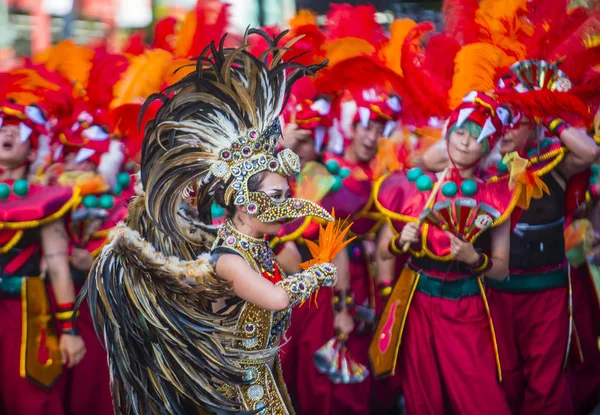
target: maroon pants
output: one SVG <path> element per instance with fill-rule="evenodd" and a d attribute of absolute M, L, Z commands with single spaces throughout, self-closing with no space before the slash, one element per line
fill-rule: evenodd
<path fill-rule="evenodd" d="M 598 348 L 598 317 L 595 313 L 597 306 L 595 295 L 595 289 L 591 284 L 587 263 L 580 267 L 571 270 L 573 299 L 573 317 L 582 349 L 583 361 L 574 367 L 569 368 L 568 373 L 569 382 L 573 396 L 576 412 L 582 414 L 589 414 L 597 404 L 600 396 L 600 352 Z"/>
<path fill-rule="evenodd" d="M 298 415 L 305 414 L 325 415 L 330 413 L 331 395 L 334 385 L 326 376 L 319 373 L 313 363 L 313 356 L 316 351 L 334 336 L 332 302 L 332 288 L 321 288 L 315 301 L 314 297 L 299 307 L 294 308 L 290 327 L 286 333 L 287 342 L 282 345 L 281 352 L 282 367 L 284 379 Z"/>
<path fill-rule="evenodd" d="M 68 404 L 70 415 L 110 415 L 114 413 L 110 391 L 107 354 L 95 333 L 92 322 L 89 308 L 86 302 L 81 305 L 78 326 L 86 348 L 86 354 L 80 363 L 69 371 L 67 378 Z"/>
<path fill-rule="evenodd" d="M 407 415 L 439 415 L 443 414 L 472 415 L 478 414 L 495 415 L 506 415 L 510 412 L 497 377 L 497 368 L 489 320 L 483 299 L 479 296 L 465 297 L 457 300 L 433 297 L 416 291 L 408 313 L 398 357 L 398 368 L 406 401 Z"/>
<path fill-rule="evenodd" d="M 355 384 L 334 384 L 324 375 L 317 372 L 312 359 L 315 352 L 334 336 L 333 325 L 332 289 L 321 289 L 317 298 L 318 306 L 306 303 L 292 312 L 292 322 L 287 334 L 289 341 L 283 345 L 281 351 L 283 374 L 298 415 L 306 414 L 315 415 L 377 414 L 384 413 L 391 408 L 399 393 L 399 386 L 393 387 L 394 380 L 388 379 L 376 382 L 370 374 L 363 382 Z M 352 263 L 350 268 L 351 278 L 351 286 L 357 304 L 368 305 L 369 296 L 368 277 L 364 264 Z M 363 333 L 353 332 L 346 344 L 351 355 L 359 362 L 369 368 L 368 352 L 371 336 L 370 327 Z"/>
<path fill-rule="evenodd" d="M 508 293 L 491 289 L 489 299 L 497 334 L 503 375 L 503 387 L 513 414 L 523 414 L 566 415 L 574 413 L 566 375 L 563 369 L 569 330 L 569 321 L 567 288 L 556 288 L 533 293 Z"/>
<path fill-rule="evenodd" d="M 22 322 L 21 298 L 0 298 L 0 414 L 5 415 L 59 415 L 66 414 L 64 403 L 65 376 L 63 374 L 51 390 L 47 391 L 37 386 L 29 380 L 20 377 L 21 326 Z"/>

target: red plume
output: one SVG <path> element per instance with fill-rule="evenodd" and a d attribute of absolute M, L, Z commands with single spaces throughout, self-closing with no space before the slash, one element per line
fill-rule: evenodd
<path fill-rule="evenodd" d="M 454 75 L 455 61 L 456 55 L 460 49 L 458 42 L 453 38 L 444 34 L 438 34 L 431 37 L 428 42 L 425 51 L 423 66 L 424 70 L 435 76 L 441 83 L 444 89 L 449 90 L 452 84 L 452 80 Z"/>
<path fill-rule="evenodd" d="M 576 96 L 571 91 L 567 92 L 562 92 L 552 91 L 548 89 L 541 89 L 543 90 L 530 91 L 522 93 L 516 92 L 501 93 L 497 97 L 497 101 L 515 107 L 524 114 L 531 118 L 537 117 L 542 118 L 550 115 L 562 118 L 573 124 L 578 123 L 580 121 L 587 125 L 591 120 L 591 115 L 586 105 Z"/>
<path fill-rule="evenodd" d="M 564 60 L 560 65 L 560 69 L 564 71 L 574 84 L 578 84 L 583 78 L 587 70 L 591 67 L 600 63 L 600 41 L 598 38 L 600 31 L 600 12 L 587 18 L 576 27 L 569 27 L 570 31 L 569 36 L 566 38 L 549 53 L 547 61 L 560 61 Z"/>
<path fill-rule="evenodd" d="M 447 100 L 447 90 L 433 74 L 425 70 L 424 65 L 424 55 L 421 41 L 426 34 L 434 30 L 434 25 L 430 22 L 419 23 L 406 38 L 402 48 L 402 70 L 405 79 L 410 80 L 404 84 L 407 91 L 414 104 L 414 114 L 411 114 L 414 119 L 413 121 L 419 124 L 424 122 L 431 117 L 444 117 L 448 115 L 449 111 Z M 406 110 L 410 109 L 405 106 Z"/>
<path fill-rule="evenodd" d="M 479 7 L 479 0 L 445 0 L 442 9 L 445 25 L 445 31 L 461 45 L 477 42 L 478 40 L 479 26 L 475 19 L 476 13 Z"/>
<path fill-rule="evenodd" d="M 334 96 L 339 94 L 343 91 L 348 91 L 353 95 L 365 89 L 373 88 L 377 89 L 392 90 L 401 94 L 402 84 L 402 78 L 393 71 L 385 66 L 374 58 L 365 56 L 359 56 L 341 61 L 331 68 L 325 68 L 317 79 L 316 84 L 317 90 Z"/>
<path fill-rule="evenodd" d="M 327 22 L 325 26 L 330 40 L 338 39 L 346 37 L 353 37 L 363 39 L 375 46 L 379 46 L 388 39 L 381 25 L 375 21 L 376 8 L 371 5 L 362 5 L 352 6 L 348 4 L 331 4 L 331 9 L 327 16 Z"/>
<path fill-rule="evenodd" d="M 11 72 L 0 72 L 0 101 L 4 101 L 8 98 L 13 98 L 11 95 L 25 94 L 26 96 L 34 98 L 35 96 L 35 88 L 32 88 L 27 81 L 27 74 Z M 20 105 L 27 105 L 32 102 L 25 102 L 15 99 Z"/>
<path fill-rule="evenodd" d="M 152 48 L 158 48 L 173 52 L 174 46 L 174 37 L 176 32 L 177 18 L 169 16 L 159 20 L 156 24 L 154 30 L 154 34 L 153 39 Z"/>
<path fill-rule="evenodd" d="M 101 50 L 97 50 L 92 61 L 92 67 L 90 74 L 87 92 L 88 97 L 95 107 L 100 108 L 108 108 L 114 97 L 113 92 L 113 87 L 121 78 L 121 76 L 129 66 L 129 61 L 125 56 L 118 54 L 111 54 Z"/>
<path fill-rule="evenodd" d="M 79 94 L 79 90 L 74 90 L 73 84 L 59 73 L 54 71 L 49 70 L 42 64 L 34 64 L 27 58 L 24 63 L 24 68 L 17 72 L 27 74 L 30 85 L 40 85 L 37 89 L 36 93 L 39 98 L 37 105 L 41 107 L 51 116 L 59 118 L 70 116 L 73 112 L 74 98 L 74 94 Z M 41 79 L 45 82 L 41 86 L 39 81 Z"/>
<path fill-rule="evenodd" d="M 222 4 L 220 9 L 215 15 L 215 10 L 211 10 L 203 4 L 203 0 L 199 0 L 196 6 L 195 12 L 196 20 L 196 27 L 195 32 L 191 46 L 187 54 L 188 57 L 194 57 L 199 56 L 205 47 L 213 41 L 218 44 L 218 43 L 226 32 L 229 24 L 230 13 L 229 12 L 230 4 Z"/>
<path fill-rule="evenodd" d="M 297 62 L 304 65 L 308 65 L 322 62 L 325 58 L 325 53 L 322 47 L 325 41 L 325 36 L 318 26 L 309 24 L 293 28 L 286 36 L 284 40 L 290 40 L 298 36 L 304 36 L 298 40 L 291 46 L 290 51 L 286 53 L 285 58 L 287 59 L 298 56 Z"/>
<path fill-rule="evenodd" d="M 147 46 L 144 39 L 145 35 L 144 31 L 137 31 L 130 35 L 127 39 L 123 52 L 124 53 L 132 55 L 139 55 L 143 54 Z"/>
<path fill-rule="evenodd" d="M 528 4 L 528 11 L 526 19 L 531 22 L 535 30 L 532 36 L 523 40 L 529 57 L 541 58 L 547 56 L 547 46 L 546 42 L 549 31 L 561 26 L 567 14 L 567 9 L 569 0 L 531 0 Z"/>
<path fill-rule="evenodd" d="M 126 153 L 128 158 L 139 163 L 139 159 L 143 140 L 145 127 L 148 121 L 155 117 L 161 105 L 160 101 L 155 101 L 149 105 L 145 112 L 142 120 L 138 127 L 139 117 L 142 105 L 133 103 L 131 104 L 125 104 L 116 108 L 112 112 L 113 124 L 116 132 L 121 136 L 126 148 Z"/>

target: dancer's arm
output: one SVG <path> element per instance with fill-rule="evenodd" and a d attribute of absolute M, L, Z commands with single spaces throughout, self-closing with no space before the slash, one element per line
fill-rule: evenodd
<path fill-rule="evenodd" d="M 315 272 L 322 264 L 316 265 L 303 272 L 289 276 L 277 284 L 272 283 L 250 267 L 242 257 L 234 254 L 222 254 L 216 262 L 217 275 L 226 280 L 232 282 L 235 295 L 246 301 L 266 310 L 279 311 L 298 304 L 306 300 L 318 287 L 330 285 L 335 279 L 335 267 L 331 266 L 333 270 L 333 277 L 328 272 Z"/>
<path fill-rule="evenodd" d="M 569 150 L 562 162 L 559 164 L 558 169 L 566 178 L 570 177 L 586 169 L 596 162 L 600 156 L 600 147 L 598 147 L 593 139 L 580 129 L 572 127 L 567 124 L 562 124 L 562 129 L 559 123 L 557 128 L 555 124 L 560 122 L 564 123 L 564 121 L 555 119 L 547 124 L 550 127 L 555 127 L 552 132 L 556 134 L 562 142 Z"/>
<path fill-rule="evenodd" d="M 61 305 L 68 304 L 74 305 L 75 299 L 75 293 L 70 271 L 68 259 L 68 236 L 62 221 L 55 221 L 42 227 L 41 232 L 41 240 L 44 253 L 44 258 L 50 277 L 50 281 L 57 304 Z M 72 367 L 78 364 L 84 356 L 86 351 L 84 343 L 79 335 L 63 333 L 60 337 L 59 342 L 59 346 L 62 356 L 62 363 L 68 367 Z"/>

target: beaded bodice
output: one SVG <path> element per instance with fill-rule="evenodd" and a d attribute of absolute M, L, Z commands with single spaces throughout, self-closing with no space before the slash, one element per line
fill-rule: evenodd
<path fill-rule="evenodd" d="M 239 255 L 255 270 L 264 277 L 274 283 L 286 278 L 276 261 L 275 256 L 268 243 L 265 239 L 251 237 L 238 231 L 228 220 L 221 228 L 213 245 L 212 252 L 217 254 L 230 253 Z M 245 350 L 258 350 L 277 347 L 283 334 L 289 326 L 291 315 L 290 309 L 274 312 L 262 309 L 253 304 L 247 303 L 243 307 L 238 320 L 237 327 L 245 338 L 240 345 Z"/>
<path fill-rule="evenodd" d="M 291 308 L 279 311 L 270 311 L 246 302 L 241 309 L 236 325 L 242 339 L 234 342 L 234 348 L 256 354 L 244 360 L 243 367 L 247 370 L 249 383 L 237 386 L 231 385 L 223 385 L 222 390 L 232 399 L 241 401 L 246 409 L 261 410 L 261 414 L 285 415 L 294 413 L 284 386 L 278 354 L 278 348 L 281 337 L 290 325 Z M 212 253 L 218 255 L 228 253 L 239 255 L 255 270 L 264 277 L 274 283 L 286 277 L 275 260 L 275 256 L 266 240 L 251 237 L 238 231 L 231 222 L 227 220 L 219 231 L 212 248 Z"/>

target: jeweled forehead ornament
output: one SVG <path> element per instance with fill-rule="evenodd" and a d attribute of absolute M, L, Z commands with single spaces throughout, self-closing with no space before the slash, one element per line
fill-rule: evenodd
<path fill-rule="evenodd" d="M 248 180 L 254 175 L 263 171 L 275 172 L 286 177 L 300 173 L 300 159 L 291 149 L 285 149 L 274 155 L 281 132 L 280 122 L 276 120 L 262 133 L 254 129 L 249 129 L 244 136 L 240 136 L 231 146 L 220 151 L 219 160 L 212 164 L 211 169 L 212 174 L 226 182 L 233 178 L 232 183 L 225 189 L 225 203 L 229 204 L 233 198 L 235 205 L 246 206 L 249 202 Z"/>

